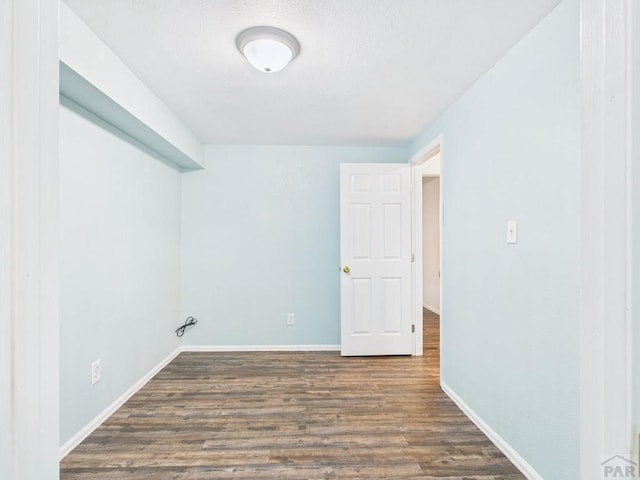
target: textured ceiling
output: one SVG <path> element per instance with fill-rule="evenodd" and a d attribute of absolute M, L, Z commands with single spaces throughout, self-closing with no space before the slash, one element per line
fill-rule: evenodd
<path fill-rule="evenodd" d="M 103 41 L 206 143 L 237 144 L 390 145 L 406 143 L 418 134 L 548 13 L 560 0 L 64 0 Z M 297 37 L 301 45 L 301 55 L 280 73 L 265 74 L 253 69 L 235 48 L 235 36 L 241 31 L 256 24 L 283 28 Z"/>

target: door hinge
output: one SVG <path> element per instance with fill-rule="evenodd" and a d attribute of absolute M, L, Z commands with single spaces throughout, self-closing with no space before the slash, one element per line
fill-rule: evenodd
<path fill-rule="evenodd" d="M 411 255 L 411 262 L 414 263 L 415 261 L 415 255 L 413 252 Z"/>
<path fill-rule="evenodd" d="M 411 327 L 411 333 L 415 333 L 415 324 L 412 324 Z"/>

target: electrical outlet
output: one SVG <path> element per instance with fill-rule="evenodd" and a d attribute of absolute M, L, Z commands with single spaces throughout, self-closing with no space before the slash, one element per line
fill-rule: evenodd
<path fill-rule="evenodd" d="M 101 380 L 101 363 L 100 359 L 98 359 L 91 364 L 91 379 L 93 385 Z"/>
<path fill-rule="evenodd" d="M 287 325 L 290 326 L 294 326 L 295 324 L 295 317 L 294 313 L 288 313 L 287 316 Z"/>

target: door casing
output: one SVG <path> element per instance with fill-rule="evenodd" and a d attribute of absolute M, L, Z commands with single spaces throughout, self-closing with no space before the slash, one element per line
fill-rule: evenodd
<path fill-rule="evenodd" d="M 440 177 L 440 230 L 439 234 L 440 238 L 440 319 L 444 318 L 444 293 L 442 288 L 444 272 L 442 263 L 444 244 L 442 240 L 443 236 L 444 211 L 443 204 L 443 184 L 442 169 L 438 175 L 430 173 L 425 173 L 424 165 L 439 153 L 441 165 L 443 161 L 443 136 L 439 135 L 434 140 L 414 154 L 411 158 L 413 184 L 412 207 L 412 246 L 416 261 L 413 263 L 412 282 L 413 303 L 412 308 L 415 331 L 413 354 L 418 356 L 423 354 L 423 239 L 422 226 L 423 220 L 422 197 L 422 178 L 427 177 Z M 440 348 L 440 359 L 442 362 L 442 352 Z M 440 329 L 440 336 L 442 339 L 442 329 Z"/>

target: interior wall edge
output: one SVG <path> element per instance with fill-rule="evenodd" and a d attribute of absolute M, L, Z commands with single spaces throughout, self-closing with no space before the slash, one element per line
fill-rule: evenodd
<path fill-rule="evenodd" d="M 521 472 L 529 480 L 544 480 L 542 476 L 501 436 L 487 423 L 445 382 L 441 380 L 441 388 L 445 393 L 460 409 L 490 440 Z"/>

